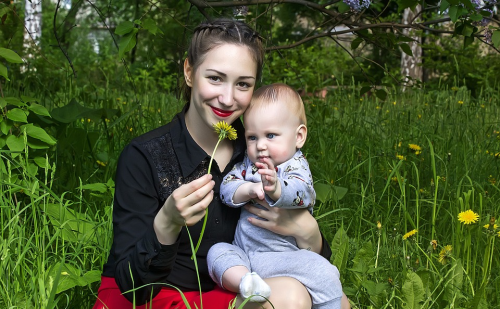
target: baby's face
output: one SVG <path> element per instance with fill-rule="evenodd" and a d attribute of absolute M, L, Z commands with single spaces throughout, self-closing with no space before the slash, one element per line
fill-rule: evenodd
<path fill-rule="evenodd" d="M 262 107 L 255 107 L 245 113 L 244 116 L 245 134 L 247 147 L 247 151 L 249 158 L 252 162 L 263 162 L 263 158 L 269 158 L 274 165 L 276 166 L 292 158 L 297 149 L 297 131 L 300 125 L 300 120 L 294 114 L 283 108 L 285 105 L 278 102 Z"/>

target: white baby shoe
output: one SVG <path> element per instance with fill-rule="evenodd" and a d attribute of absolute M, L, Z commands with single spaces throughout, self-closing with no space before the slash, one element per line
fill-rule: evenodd
<path fill-rule="evenodd" d="M 251 297 L 249 301 L 252 302 L 263 302 L 271 295 L 271 290 L 269 286 L 257 273 L 253 272 L 249 272 L 242 277 L 239 287 L 240 293 L 245 299 Z"/>

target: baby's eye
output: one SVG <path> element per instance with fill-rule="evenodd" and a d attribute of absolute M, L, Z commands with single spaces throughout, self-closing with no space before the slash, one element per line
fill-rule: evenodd
<path fill-rule="evenodd" d="M 273 133 L 268 133 L 267 136 L 268 139 L 273 139 L 275 136 L 275 134 Z"/>
<path fill-rule="evenodd" d="M 248 136 L 247 139 L 251 141 L 257 140 L 256 139 L 256 137 L 254 136 Z"/>

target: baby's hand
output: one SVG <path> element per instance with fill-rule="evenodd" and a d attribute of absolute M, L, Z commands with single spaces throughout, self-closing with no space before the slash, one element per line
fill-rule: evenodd
<path fill-rule="evenodd" d="M 251 199 L 264 200 L 265 198 L 265 194 L 262 185 L 259 183 L 252 183 L 248 185 L 248 195 Z"/>
<path fill-rule="evenodd" d="M 263 189 L 265 193 L 269 195 L 272 199 L 276 201 L 279 197 L 281 193 L 280 187 L 280 183 L 277 177 L 277 173 L 273 164 L 271 160 L 266 158 L 261 162 L 256 162 L 255 164 L 259 171 L 258 171 L 261 176 Z"/>

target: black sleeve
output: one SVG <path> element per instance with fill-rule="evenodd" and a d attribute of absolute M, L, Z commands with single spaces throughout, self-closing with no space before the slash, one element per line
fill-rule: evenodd
<path fill-rule="evenodd" d="M 115 261 L 114 277 L 122 293 L 148 284 L 165 282 L 172 269 L 176 257 L 179 241 L 172 245 L 163 245 L 158 242 L 153 226 L 153 221 L 161 205 L 158 196 L 158 182 L 155 169 L 152 165 L 149 155 L 138 146 L 131 144 L 124 149 L 118 162 L 115 185 L 115 192 L 113 210 L 113 227 L 114 235 L 112 251 Z M 156 284 L 123 294 L 127 299 L 141 305 L 158 294 L 163 285 Z"/>
<path fill-rule="evenodd" d="M 320 254 L 320 255 L 324 257 L 325 259 L 330 260 L 332 253 L 329 242 L 326 240 L 322 233 L 321 232 L 322 240 L 322 248 Z"/>

